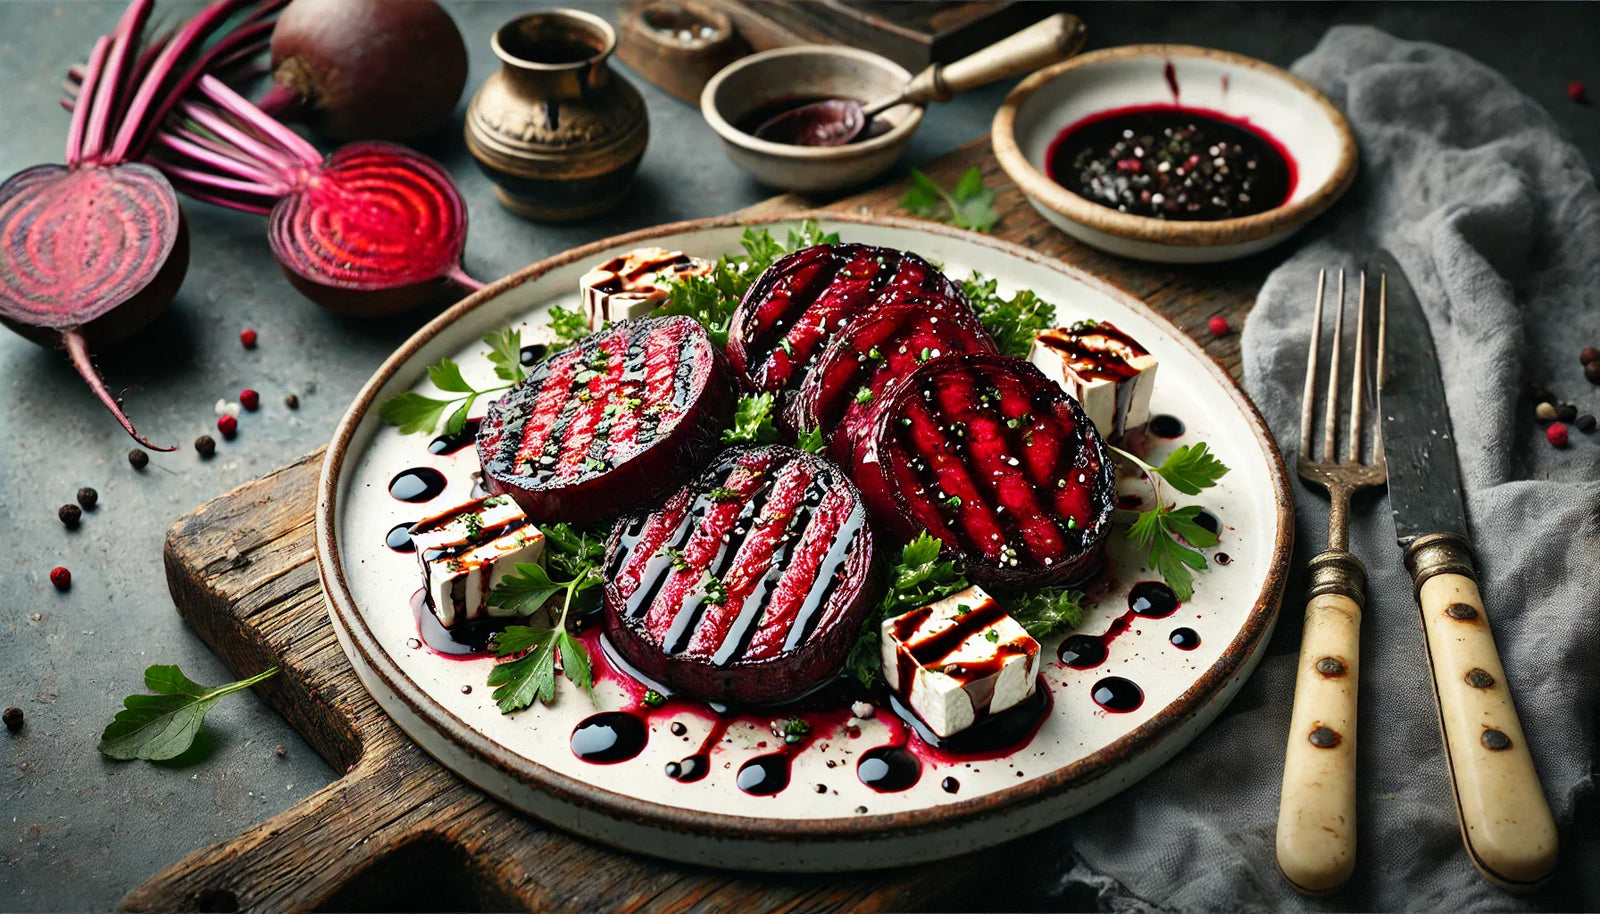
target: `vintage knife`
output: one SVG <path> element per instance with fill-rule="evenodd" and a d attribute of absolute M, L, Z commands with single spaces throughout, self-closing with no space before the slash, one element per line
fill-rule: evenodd
<path fill-rule="evenodd" d="M 1478 588 L 1459 478 L 1456 451 L 1437 358 L 1427 320 L 1401 266 L 1388 251 L 1377 252 L 1368 273 L 1380 277 L 1380 335 L 1387 337 L 1387 359 L 1379 384 L 1382 442 L 1388 465 L 1390 496 L 1398 541 L 1414 582 L 1463 840 L 1474 866 L 1490 881 L 1512 891 L 1532 891 L 1549 877 L 1557 860 L 1557 832 L 1517 716 Z"/>

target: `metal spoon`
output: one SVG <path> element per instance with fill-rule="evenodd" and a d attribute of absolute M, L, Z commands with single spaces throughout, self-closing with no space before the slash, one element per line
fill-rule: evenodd
<path fill-rule="evenodd" d="M 1083 22 L 1076 16 L 1060 12 L 951 64 L 932 64 L 910 80 L 898 95 L 866 103 L 844 98 L 828 99 L 798 107 L 763 122 L 754 133 L 758 139 L 800 146 L 842 146 L 857 139 L 877 115 L 900 104 L 919 104 L 947 100 L 956 94 L 1006 78 L 1022 75 L 1074 55 L 1082 46 L 1087 33 Z"/>

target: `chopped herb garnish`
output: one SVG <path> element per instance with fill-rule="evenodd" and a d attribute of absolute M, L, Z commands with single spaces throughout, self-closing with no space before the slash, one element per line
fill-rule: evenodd
<path fill-rule="evenodd" d="M 975 165 L 963 173 L 952 190 L 947 191 L 935 181 L 914 167 L 910 173 L 911 185 L 900 201 L 900 207 L 920 217 L 946 222 L 955 226 L 981 232 L 989 232 L 1000 219 L 999 213 L 994 209 L 995 191 L 984 186 L 981 171 Z"/>
<path fill-rule="evenodd" d="M 1022 358 L 1027 357 L 1038 334 L 1054 325 L 1056 309 L 1054 305 L 1041 299 L 1032 290 L 1021 290 L 1007 300 L 999 295 L 997 281 L 975 272 L 959 284 L 1002 353 Z"/>
<path fill-rule="evenodd" d="M 780 436 L 772 418 L 775 402 L 774 396 L 770 393 L 742 396 L 738 402 L 732 427 L 723 431 L 721 441 L 730 444 L 764 444 L 778 441 Z"/>

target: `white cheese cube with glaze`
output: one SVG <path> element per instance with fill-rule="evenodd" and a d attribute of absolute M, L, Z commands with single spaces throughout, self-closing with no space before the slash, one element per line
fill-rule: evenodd
<path fill-rule="evenodd" d="M 707 274 L 714 267 L 713 263 L 678 252 L 653 247 L 637 249 L 609 260 L 592 269 L 580 278 L 580 293 L 587 322 L 591 329 L 599 330 L 606 324 L 649 315 L 667 299 L 666 280 L 674 276 Z"/>
<path fill-rule="evenodd" d="M 1154 388 L 1157 362 L 1140 344 L 1108 322 L 1083 322 L 1070 327 L 1047 330 L 1037 335 L 1028 360 L 1076 399 L 1103 436 L 1113 441 L 1122 439 L 1126 433 L 1143 427 L 1149 420 L 1151 394 Z"/>
<path fill-rule="evenodd" d="M 544 537 L 508 495 L 483 497 L 416 522 L 410 532 L 422 567 L 428 605 L 445 628 L 487 616 L 515 615 L 507 610 L 487 605 L 490 590 L 519 563 L 541 563 L 544 551 Z"/>
<path fill-rule="evenodd" d="M 987 715 L 998 713 L 1018 704 L 1035 693 L 1041 646 L 981 588 L 975 587 L 882 622 L 882 665 L 889 685 L 937 736 L 947 737 L 968 728 Z"/>

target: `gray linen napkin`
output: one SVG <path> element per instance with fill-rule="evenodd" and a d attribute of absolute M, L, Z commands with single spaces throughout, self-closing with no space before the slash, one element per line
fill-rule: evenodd
<path fill-rule="evenodd" d="M 1293 68 L 1347 112 L 1363 154 L 1357 184 L 1268 279 L 1243 332 L 1245 383 L 1292 466 L 1298 435 L 1298 408 L 1317 269 L 1359 269 L 1375 245 L 1388 244 L 1405 267 L 1427 311 L 1442 365 L 1490 618 L 1526 733 L 1563 837 L 1562 866 L 1553 885 L 1528 899 L 1502 893 L 1475 875 L 1462 848 L 1436 721 L 1420 628 L 1385 499 L 1357 503 L 1351 548 L 1368 566 L 1372 591 L 1363 626 L 1358 756 L 1359 821 L 1356 875 L 1342 893 L 1327 900 L 1299 899 L 1275 871 L 1275 820 L 1303 609 L 1303 562 L 1326 545 L 1326 498 L 1296 481 L 1297 567 L 1267 657 L 1226 713 L 1175 760 L 1119 797 L 1049 833 L 1036 852 L 1043 861 L 1060 852 L 1056 900 L 1069 900 L 1077 882 L 1096 890 L 1100 905 L 1119 910 L 1445 909 L 1600 908 L 1600 819 L 1593 772 L 1600 674 L 1600 438 L 1573 431 L 1567 449 L 1551 448 L 1521 388 L 1538 380 L 1586 412 L 1600 412 L 1600 389 L 1584 380 L 1578 350 L 1600 343 L 1600 195 L 1579 151 L 1562 140 L 1548 115 L 1494 72 L 1464 55 L 1435 45 L 1402 41 L 1370 28 L 1338 27 Z"/>

